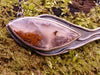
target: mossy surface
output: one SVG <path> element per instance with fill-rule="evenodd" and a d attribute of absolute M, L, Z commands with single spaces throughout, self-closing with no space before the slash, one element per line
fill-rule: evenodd
<path fill-rule="evenodd" d="M 11 20 L 16 19 L 16 11 L 14 11 L 14 6 L 18 6 L 18 4 L 17 0 L 1 0 L 0 5 L 0 75 L 100 75 L 100 40 L 97 40 L 87 44 L 77 49 L 70 51 L 67 53 L 61 55 L 53 56 L 48 57 L 39 55 L 36 53 L 26 49 L 18 45 L 11 37 L 6 28 L 6 26 Z M 100 27 L 100 9 L 97 5 L 95 8 L 91 9 L 90 13 L 86 14 L 82 13 L 75 13 L 75 15 L 72 15 L 69 11 L 68 7 L 67 6 L 68 4 L 66 3 L 71 1 L 69 0 L 61 0 L 65 2 L 63 4 L 62 2 L 60 3 L 56 1 L 62 1 L 60 0 L 27 0 L 23 2 L 22 3 L 23 7 L 25 16 L 35 16 L 46 13 L 46 14 L 50 14 L 54 15 L 54 13 L 52 11 L 51 7 L 63 7 L 62 12 L 62 14 L 66 14 L 67 12 L 67 16 L 58 16 L 69 21 L 75 24 L 88 28 L 93 29 L 99 27 Z"/>

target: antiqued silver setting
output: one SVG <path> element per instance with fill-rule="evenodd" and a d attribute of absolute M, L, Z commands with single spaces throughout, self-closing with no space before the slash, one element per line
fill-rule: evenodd
<path fill-rule="evenodd" d="M 7 29 L 10 34 L 12 37 L 13 38 L 14 38 L 17 43 L 22 46 L 26 48 L 32 49 L 31 50 L 36 52 L 37 53 L 41 55 L 48 56 L 50 56 L 57 55 L 66 53 L 70 50 L 74 50 L 72 49 L 78 48 L 90 42 L 95 40 L 100 39 L 100 27 L 99 27 L 95 29 L 90 29 L 84 28 L 80 26 L 76 25 L 64 20 L 52 15 L 44 14 L 43 15 L 39 15 L 38 17 L 30 17 L 32 18 L 37 18 L 41 19 L 39 18 L 46 20 L 50 20 L 48 21 L 54 22 L 63 26 L 69 28 L 79 34 L 79 37 L 75 40 L 69 44 L 66 45 L 61 47 L 50 50 L 44 51 L 46 50 L 40 50 L 33 47 L 20 40 L 18 37 L 17 38 L 15 34 L 17 33 L 13 33 L 11 29 L 9 27 L 10 24 L 12 24 L 12 22 L 22 19 L 27 18 L 31 18 L 29 17 L 27 17 L 16 19 L 12 21 L 7 25 Z"/>

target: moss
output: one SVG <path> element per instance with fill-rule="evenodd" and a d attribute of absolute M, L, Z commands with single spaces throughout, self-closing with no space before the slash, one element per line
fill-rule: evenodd
<path fill-rule="evenodd" d="M 100 14 L 100 9 L 97 5 L 95 8 L 91 9 L 89 13 L 87 14 L 86 14 L 82 12 L 76 12 L 74 15 L 74 17 L 69 11 L 67 12 L 68 16 L 64 16 L 64 20 L 65 19 L 73 23 L 81 26 L 87 28 L 92 29 L 96 29 L 94 28 L 100 27 L 100 16 L 99 18 Z"/>
<path fill-rule="evenodd" d="M 87 75 L 99 75 L 100 73 L 100 40 L 95 41 L 85 45 L 77 49 L 71 51 L 67 53 L 60 55 L 47 57 L 41 56 L 35 53 L 25 49 L 17 44 L 11 37 L 9 33 L 7 32 L 6 27 L 7 23 L 16 18 L 16 12 L 12 10 L 14 5 L 16 6 L 18 5 L 17 0 L 1 0 L 0 7 L 0 75 L 35 75 L 39 74 L 46 75 Z M 90 29 L 96 28 L 100 26 L 100 9 L 97 5 L 97 7 L 93 9 L 86 15 L 83 13 L 77 13 L 73 16 L 69 11 L 69 9 L 62 9 L 63 12 L 61 13 L 63 14 L 67 13 L 69 15 L 67 16 L 60 17 L 67 20 L 71 22 L 82 26 L 88 28 L 92 28 Z M 45 2 L 41 2 L 44 0 L 38 0 L 34 2 L 31 2 L 34 0 L 26 0 L 26 2 L 23 2 L 24 14 L 26 16 L 36 16 L 40 14 L 46 13 L 54 15 L 51 9 L 51 7 L 56 6 L 54 7 L 59 7 L 59 4 L 56 3 L 57 0 L 45 0 Z M 67 8 L 67 4 L 65 3 L 60 6 L 61 7 Z M 66 1 L 68 0 L 64 0 L 62 1 Z M 52 6 L 51 4 L 52 2 Z M 44 5 L 41 5 L 42 4 Z"/>

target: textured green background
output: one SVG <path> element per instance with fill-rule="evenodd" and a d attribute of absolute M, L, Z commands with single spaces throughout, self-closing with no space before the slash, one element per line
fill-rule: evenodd
<path fill-rule="evenodd" d="M 100 75 L 100 40 L 95 41 L 87 44 L 86 45 L 74 50 L 64 54 L 60 55 L 47 57 L 39 55 L 35 53 L 25 49 L 17 44 L 11 37 L 9 33 L 7 32 L 6 28 L 7 22 L 8 24 L 11 20 L 16 19 L 16 13 L 17 12 L 13 11 L 15 5 L 16 7 L 18 4 L 17 0 L 0 0 L 0 75 Z M 53 15 L 52 9 L 50 8 L 54 6 L 58 8 L 59 7 L 64 7 L 63 12 L 62 14 L 66 13 L 70 15 L 68 16 L 60 17 L 69 21 L 75 24 L 88 28 L 92 29 L 96 28 L 100 26 L 100 9 L 97 5 L 95 8 L 91 9 L 90 14 L 89 12 L 86 16 L 83 12 L 81 13 L 75 13 L 74 17 L 70 12 L 67 6 L 68 5 L 67 2 L 71 3 L 70 0 L 61 0 L 65 2 L 63 3 L 58 3 L 57 5 L 57 1 L 62 1 L 60 0 L 27 0 L 26 1 L 22 2 L 23 7 L 25 16 L 36 16 L 44 13 Z M 44 5 L 41 5 L 41 3 L 44 3 Z"/>

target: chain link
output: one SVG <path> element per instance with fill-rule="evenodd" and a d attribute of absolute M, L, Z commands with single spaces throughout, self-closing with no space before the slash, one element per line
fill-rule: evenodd
<path fill-rule="evenodd" d="M 100 6 L 100 0 L 96 0 L 96 1 Z"/>
<path fill-rule="evenodd" d="M 22 8 L 22 0 L 18 0 L 19 5 L 18 8 L 19 8 L 17 12 L 17 17 L 23 16 L 24 17 L 23 11 L 24 12 Z"/>

